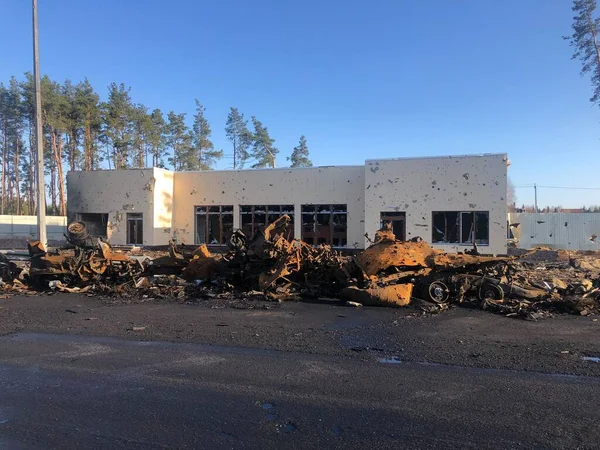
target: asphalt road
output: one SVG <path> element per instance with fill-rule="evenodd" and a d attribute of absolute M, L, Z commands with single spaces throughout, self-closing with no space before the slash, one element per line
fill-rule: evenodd
<path fill-rule="evenodd" d="M 597 448 L 600 441 L 600 378 L 402 362 L 400 358 L 356 362 L 353 358 L 248 348 L 207 346 L 199 344 L 134 341 L 114 338 L 26 333 L 19 333 L 0 338 L 0 448 L 8 449 L 129 448 L 133 449 L 188 448 L 232 449 L 301 448 L 487 449 Z"/>
<path fill-rule="evenodd" d="M 513 320 L 478 311 L 457 309 L 438 316 L 421 316 L 413 309 L 344 308 L 333 304 L 239 304 L 240 309 L 224 308 L 220 304 L 115 303 L 94 297 L 59 295 L 0 299 L 0 449 L 140 448 L 275 449 L 286 448 L 501 449 L 600 449 L 600 363 L 588 358 L 600 355 L 599 322 L 592 317 L 563 316 L 540 322 Z"/>

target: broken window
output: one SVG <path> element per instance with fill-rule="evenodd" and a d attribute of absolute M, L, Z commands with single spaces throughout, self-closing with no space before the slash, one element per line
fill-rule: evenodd
<path fill-rule="evenodd" d="M 233 230 L 233 205 L 224 206 L 220 205 L 218 206 L 195 206 L 195 237 L 194 235 L 195 244 L 220 245 L 226 245 L 231 237 Z"/>
<path fill-rule="evenodd" d="M 381 220 L 380 223 L 380 228 L 382 228 L 388 223 L 389 223 L 394 234 L 396 239 L 402 241 L 406 241 L 406 227 L 405 212 L 381 212 L 380 215 Z"/>
<path fill-rule="evenodd" d="M 345 247 L 347 244 L 347 205 L 342 204 L 314 205 L 302 205 L 302 224 L 301 239 L 308 244 L 313 245 L 325 244 L 337 247 Z"/>
<path fill-rule="evenodd" d="M 294 205 L 240 205 L 240 225 L 241 229 L 247 236 L 252 237 L 268 224 L 273 222 L 283 215 L 288 215 L 290 218 L 290 224 L 287 231 L 286 239 L 290 240 L 294 238 Z"/>
<path fill-rule="evenodd" d="M 143 245 L 143 213 L 127 213 L 127 244 L 134 245 Z"/>
<path fill-rule="evenodd" d="M 108 213 L 76 213 L 76 220 L 83 222 L 86 224 L 88 231 L 91 236 L 107 238 Z"/>
<path fill-rule="evenodd" d="M 432 243 L 448 243 L 489 245 L 489 212 L 433 212 L 433 220 Z"/>

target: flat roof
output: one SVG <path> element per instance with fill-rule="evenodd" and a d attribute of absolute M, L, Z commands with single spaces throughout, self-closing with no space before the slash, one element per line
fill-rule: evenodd
<path fill-rule="evenodd" d="M 418 160 L 437 159 L 453 159 L 476 158 L 494 156 L 507 158 L 507 153 L 485 153 L 483 154 L 449 155 L 435 156 L 414 156 L 389 158 L 367 159 L 363 165 L 327 165 L 307 167 L 296 167 L 254 168 L 232 169 L 198 170 L 200 171 L 175 171 L 171 169 L 167 169 L 158 167 L 134 168 L 122 169 L 100 169 L 92 171 L 68 171 L 67 174 L 79 173 L 77 174 L 100 172 L 135 171 L 150 171 L 154 169 L 178 174 L 189 173 L 212 173 L 233 172 L 256 171 L 272 171 L 276 170 L 280 171 L 311 170 L 338 168 L 342 169 L 347 168 L 364 168 L 366 164 L 371 164 L 375 162 L 386 161 Z"/>
<path fill-rule="evenodd" d="M 272 171 L 276 170 L 279 171 L 312 170 L 334 168 L 364 168 L 364 165 L 326 165 L 324 166 L 300 167 L 291 167 L 259 168 L 228 169 L 203 170 L 201 171 L 178 171 L 175 173 L 211 173 L 234 172 L 257 171 Z"/>
<path fill-rule="evenodd" d="M 435 159 L 450 159 L 477 158 L 493 156 L 497 156 L 508 157 L 507 153 L 485 153 L 481 154 L 474 154 L 452 155 L 424 156 L 402 157 L 389 158 L 369 159 L 365 160 L 365 163 L 380 161 L 410 160 Z"/>

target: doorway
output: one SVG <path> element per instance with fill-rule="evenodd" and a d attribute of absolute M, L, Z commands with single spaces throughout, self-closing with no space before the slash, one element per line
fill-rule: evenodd
<path fill-rule="evenodd" d="M 127 245 L 143 245 L 143 213 L 127 213 Z"/>

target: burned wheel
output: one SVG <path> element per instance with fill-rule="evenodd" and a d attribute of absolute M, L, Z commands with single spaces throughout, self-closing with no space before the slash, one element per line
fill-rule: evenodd
<path fill-rule="evenodd" d="M 428 294 L 428 299 L 436 303 L 443 303 L 447 301 L 449 297 L 449 290 L 447 286 L 443 282 L 439 281 L 434 281 L 429 284 L 427 292 Z"/>
<path fill-rule="evenodd" d="M 503 300 L 504 296 L 504 292 L 500 286 L 489 283 L 486 283 L 479 287 L 478 294 L 479 299 L 483 301 L 486 300 Z"/>
<path fill-rule="evenodd" d="M 75 245 L 82 245 L 89 236 L 89 232 L 85 223 L 80 221 L 76 221 L 68 224 L 67 231 L 68 235 L 67 237 L 70 242 Z"/>

